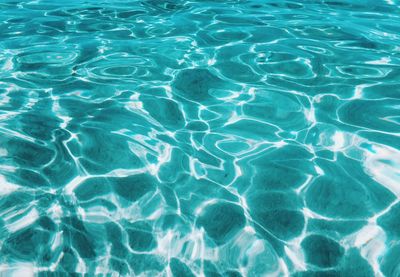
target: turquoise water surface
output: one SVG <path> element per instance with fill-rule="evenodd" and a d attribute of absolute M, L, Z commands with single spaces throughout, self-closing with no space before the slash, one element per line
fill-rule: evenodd
<path fill-rule="evenodd" d="M 27 1 L 1 0 L 0 5 L 0 276 L 207 276 L 341 276 L 345 277 L 400 276 L 400 3 L 394 0 L 371 1 L 169 0 L 118 1 L 114 0 L 41 0 Z"/>

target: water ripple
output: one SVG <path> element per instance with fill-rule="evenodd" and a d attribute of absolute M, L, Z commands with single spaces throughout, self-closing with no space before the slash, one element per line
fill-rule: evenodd
<path fill-rule="evenodd" d="M 0 276 L 91 275 L 126 276 L 398 276 L 400 251 L 398 219 L 399 215 L 400 179 L 400 19 L 397 1 L 271 1 L 245 0 L 211 1 L 92 1 L 72 0 L 62 3 L 47 0 L 27 1 L 4 0 L 0 7 Z"/>

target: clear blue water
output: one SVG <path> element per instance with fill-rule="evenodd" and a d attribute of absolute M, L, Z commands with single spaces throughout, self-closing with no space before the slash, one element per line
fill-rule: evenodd
<path fill-rule="evenodd" d="M 400 277 L 400 3 L 396 1 L 261 1 L 255 0 L 193 1 L 98 1 L 86 0 L 52 1 L 48 0 L 24 1 L 2 0 L 0 4 L 0 276 L 7 276 L 117 276 L 383 276 Z"/>

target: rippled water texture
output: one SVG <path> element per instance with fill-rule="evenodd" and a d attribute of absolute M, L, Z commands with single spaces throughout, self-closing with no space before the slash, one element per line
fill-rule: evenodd
<path fill-rule="evenodd" d="M 140 1 L 48 0 L 26 1 L 2 0 L 0 4 L 0 276 L 65 276 L 72 273 L 106 276 L 359 276 L 400 276 L 400 4 L 393 1 L 271 1 L 245 0 L 203 1 L 146 0 Z"/>

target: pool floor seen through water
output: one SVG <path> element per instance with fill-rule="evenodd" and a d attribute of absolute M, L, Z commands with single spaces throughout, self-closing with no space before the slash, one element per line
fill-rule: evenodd
<path fill-rule="evenodd" d="M 400 3 L 396 1 L 318 1 L 226 0 L 204 1 L 110 0 L 30 1 L 2 0 L 0 4 L 0 276 L 196 276 L 215 277 L 258 276 L 339 277 L 400 276 Z"/>

